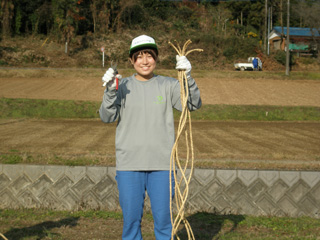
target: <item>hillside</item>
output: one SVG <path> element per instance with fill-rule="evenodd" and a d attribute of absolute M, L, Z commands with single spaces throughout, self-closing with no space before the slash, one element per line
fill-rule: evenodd
<path fill-rule="evenodd" d="M 175 1 L 151 0 L 122 0 L 106 1 L 102 0 L 86 1 L 49 0 L 47 1 L 4 1 L 12 4 L 4 4 L 2 14 L 0 14 L 0 67 L 46 67 L 59 68 L 63 67 L 98 68 L 102 67 L 102 56 L 101 47 L 105 48 L 105 66 L 109 66 L 110 60 L 117 60 L 121 68 L 130 67 L 127 57 L 131 40 L 138 35 L 145 34 L 154 37 L 160 49 L 159 68 L 173 68 L 175 64 L 175 50 L 167 43 L 177 41 L 181 46 L 189 38 L 193 43 L 189 48 L 201 48 L 205 50 L 200 54 L 192 54 L 188 56 L 195 68 L 206 69 L 233 70 L 233 63 L 238 62 L 246 62 L 249 56 L 259 56 L 262 60 L 264 70 L 284 71 L 285 53 L 281 51 L 273 52 L 270 48 L 270 55 L 265 56 L 266 43 L 267 10 L 271 9 L 269 23 L 273 26 L 282 26 L 285 22 L 287 5 L 281 1 Z M 315 1 L 293 1 L 291 5 L 290 27 L 318 28 L 320 4 Z M 320 70 L 320 58 L 298 58 L 293 55 L 292 64 L 292 70 Z"/>
<path fill-rule="evenodd" d="M 128 61 L 128 50 L 132 38 L 145 32 L 141 31 L 127 31 L 119 35 L 115 33 L 96 37 L 92 35 L 78 36 L 72 40 L 68 47 L 68 53 L 65 53 L 66 49 L 65 43 L 54 38 L 42 35 L 38 35 L 25 37 L 5 38 L 0 41 L 0 67 L 28 67 L 35 68 L 39 67 L 62 68 L 98 68 L 102 67 L 102 55 L 101 48 L 104 47 L 105 51 L 104 57 L 105 67 L 109 66 L 111 60 L 118 61 L 119 68 L 131 68 L 130 63 Z M 220 37 L 208 34 L 199 34 L 194 31 L 190 31 L 186 34 L 178 35 L 178 33 L 166 33 L 161 31 L 154 34 L 146 32 L 152 36 L 156 39 L 159 48 L 160 58 L 159 56 L 158 68 L 173 68 L 175 64 L 175 50 L 167 43 L 170 41 L 182 46 L 187 39 L 191 39 L 192 43 L 188 49 L 199 48 L 205 49 L 202 53 L 189 54 L 189 58 L 193 65 L 199 69 L 208 69 L 233 70 L 233 64 L 236 62 L 245 62 L 248 57 L 254 55 L 259 56 L 262 60 L 264 70 L 281 71 L 285 69 L 284 65 L 275 60 L 274 55 L 267 56 L 258 48 L 254 46 L 243 46 L 245 40 L 238 46 L 231 43 L 237 39 L 231 37 L 227 38 Z M 292 70 L 311 70 L 316 71 L 320 69 L 319 59 L 303 58 L 296 58 Z M 249 48 L 246 52 L 242 49 L 240 53 L 238 48 Z M 225 44 L 221 45 L 224 40 Z"/>

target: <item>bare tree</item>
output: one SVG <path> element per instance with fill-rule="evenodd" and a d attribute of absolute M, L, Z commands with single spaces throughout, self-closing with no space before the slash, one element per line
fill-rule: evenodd
<path fill-rule="evenodd" d="M 111 14 L 111 12 L 113 8 L 112 6 L 108 7 L 108 5 L 106 1 L 104 1 L 103 6 L 102 4 L 101 9 L 98 16 L 99 27 L 99 31 L 103 33 L 107 33 L 109 29 L 110 20 Z"/>
<path fill-rule="evenodd" d="M 280 46 L 282 46 L 284 39 L 285 36 L 284 33 L 283 17 L 283 0 L 280 0 L 280 17 L 281 33 L 281 39 Z"/>
<path fill-rule="evenodd" d="M 320 35 L 320 17 L 319 19 L 320 11 L 320 3 L 318 2 L 308 2 L 304 0 L 300 0 L 298 3 L 293 5 L 292 8 L 293 13 L 299 18 L 301 27 L 307 27 L 311 29 L 312 39 L 312 51 L 318 51 L 318 50 L 320 46 L 319 38 L 315 36 Z"/>
<path fill-rule="evenodd" d="M 131 1 L 124 0 L 120 0 L 119 3 L 119 7 L 120 5 L 119 11 L 116 17 L 112 28 L 115 29 L 115 26 L 118 33 L 122 28 L 123 26 L 123 22 L 121 20 L 123 16 L 126 11 L 127 10 L 137 5 L 140 5 L 140 1 L 138 0 L 129 0 Z"/>
<path fill-rule="evenodd" d="M 95 0 L 91 0 L 90 3 L 90 9 L 92 16 L 93 26 L 93 30 L 94 34 L 96 32 L 97 18 L 98 18 L 97 15 L 97 1 Z"/>
<path fill-rule="evenodd" d="M 306 27 L 318 29 L 320 26 L 320 17 L 319 19 L 320 11 L 320 3 L 318 2 L 308 2 L 304 0 L 299 0 L 296 4 L 292 5 L 292 9 L 293 13 L 294 14 L 298 17 L 300 22 L 299 25 L 302 27 Z"/>
<path fill-rule="evenodd" d="M 218 33 L 225 32 L 226 30 L 226 25 L 228 20 L 232 18 L 232 14 L 231 14 L 230 10 L 225 7 L 224 6 L 223 4 L 219 4 L 218 6 L 211 10 L 212 15 L 213 13 L 213 18 L 215 23 L 217 27 Z"/>
<path fill-rule="evenodd" d="M 14 6 L 11 0 L 1 0 L 0 18 L 1 22 L 2 30 L 2 36 L 4 37 L 8 36 L 11 32 L 11 22 L 14 15 Z"/>

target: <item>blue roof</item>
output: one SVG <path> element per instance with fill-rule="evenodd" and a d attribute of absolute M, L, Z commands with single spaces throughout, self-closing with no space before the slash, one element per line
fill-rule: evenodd
<path fill-rule="evenodd" d="M 293 27 L 289 27 L 289 32 L 290 36 L 301 36 L 310 37 L 314 36 L 319 37 L 320 35 L 319 31 L 317 29 L 305 28 Z M 273 28 L 276 32 L 281 33 L 282 31 L 280 26 L 278 26 Z M 283 27 L 283 32 L 286 36 L 287 34 L 287 27 Z"/>

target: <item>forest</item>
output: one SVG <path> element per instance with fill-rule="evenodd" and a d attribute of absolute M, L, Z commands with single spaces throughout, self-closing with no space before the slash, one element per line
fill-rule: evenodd
<path fill-rule="evenodd" d="M 176 0 L 56 0 L 0 0 L 1 5 L 0 16 L 1 25 L 0 54 L 2 58 L 0 65 L 11 64 L 4 59 L 9 46 L 8 41 L 13 42 L 17 39 L 26 38 L 41 38 L 43 44 L 48 40 L 64 46 L 67 55 L 73 56 L 86 49 L 94 47 L 96 56 L 102 42 L 106 42 L 106 48 L 114 48 L 106 50 L 106 59 L 115 58 L 125 61 L 130 40 L 138 34 L 145 33 L 154 37 L 166 53 L 168 47 L 163 44 L 169 40 L 185 41 L 188 37 L 198 46 L 207 50 L 203 57 L 212 64 L 223 57 L 226 62 L 248 57 L 248 55 L 266 54 L 267 36 L 273 26 L 287 26 L 288 4 L 290 8 L 290 16 L 289 21 L 290 27 L 300 27 L 313 28 L 320 31 L 320 2 L 316 0 L 228 0 L 223 1 L 213 0 L 194 1 Z M 170 58 L 163 55 L 162 62 L 163 66 L 170 65 Z M 282 53 L 272 53 L 280 59 Z"/>

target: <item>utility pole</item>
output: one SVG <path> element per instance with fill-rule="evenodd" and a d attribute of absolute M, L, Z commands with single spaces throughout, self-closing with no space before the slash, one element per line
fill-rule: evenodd
<path fill-rule="evenodd" d="M 264 50 L 266 54 L 267 52 L 267 40 L 268 42 L 267 37 L 268 39 L 267 26 L 268 24 L 267 23 L 268 19 L 267 21 L 268 17 L 268 0 L 265 0 L 265 30 L 264 28 L 265 33 L 264 46 Z"/>
<path fill-rule="evenodd" d="M 269 7 L 268 18 L 268 29 L 267 34 L 268 38 L 267 43 L 267 55 L 269 55 L 270 51 L 270 46 L 269 39 L 270 29 L 271 15 L 271 7 Z"/>
<path fill-rule="evenodd" d="M 289 76 L 290 68 L 290 53 L 289 49 L 290 39 L 289 41 L 290 37 L 290 30 L 289 32 L 290 24 L 290 0 L 288 0 L 287 5 L 287 30 L 286 47 L 286 75 Z"/>
<path fill-rule="evenodd" d="M 270 30 L 272 30 L 273 26 L 273 8 L 271 4 L 270 10 L 271 14 L 270 15 Z"/>

